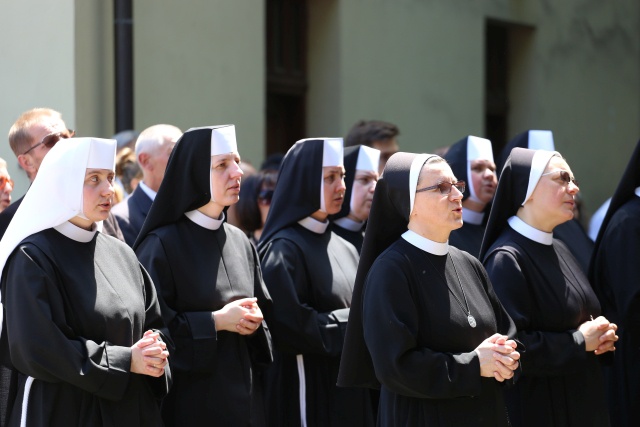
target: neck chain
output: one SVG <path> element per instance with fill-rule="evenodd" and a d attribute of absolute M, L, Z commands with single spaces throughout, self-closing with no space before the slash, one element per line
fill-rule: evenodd
<path fill-rule="evenodd" d="M 469 325 L 473 328 L 475 328 L 477 324 L 475 318 L 471 314 L 464 289 L 462 285 L 453 259 L 449 253 L 447 254 L 452 263 L 464 300 L 464 307 L 459 298 L 455 295 L 446 279 L 437 269 L 433 263 L 430 259 L 428 255 L 426 257 L 429 262 L 436 272 L 441 278 L 443 280 L 449 291 L 462 310 L 467 314 L 467 318 Z"/>

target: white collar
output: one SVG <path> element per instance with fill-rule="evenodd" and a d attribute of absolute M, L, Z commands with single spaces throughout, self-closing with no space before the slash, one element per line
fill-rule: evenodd
<path fill-rule="evenodd" d="M 343 217 L 338 219 L 334 220 L 334 223 L 345 229 L 355 232 L 360 231 L 363 227 L 365 222 L 361 222 L 355 221 L 347 217 Z"/>
<path fill-rule="evenodd" d="M 317 234 L 323 234 L 326 230 L 329 224 L 329 221 L 321 222 L 309 216 L 297 222 L 299 224 L 308 230 Z"/>
<path fill-rule="evenodd" d="M 640 187 L 637 187 L 635 190 L 635 194 L 639 197 L 640 197 Z"/>
<path fill-rule="evenodd" d="M 445 255 L 449 252 L 449 248 L 448 241 L 444 243 L 436 242 L 419 235 L 411 230 L 409 230 L 402 234 L 402 238 L 406 240 L 406 241 L 419 249 L 432 254 L 441 256 Z"/>
<path fill-rule="evenodd" d="M 92 229 L 91 231 L 83 229 L 75 225 L 68 221 L 66 221 L 61 224 L 57 226 L 53 227 L 54 229 L 68 238 L 78 242 L 85 243 L 90 242 L 98 231 L 97 223 L 92 224 Z"/>
<path fill-rule="evenodd" d="M 206 229 L 213 230 L 218 230 L 224 222 L 225 216 L 223 211 L 220 219 L 211 218 L 201 212 L 197 210 L 193 210 L 185 213 L 185 216 L 190 220 L 196 224 Z"/>
<path fill-rule="evenodd" d="M 553 233 L 544 232 L 533 227 L 523 221 L 523 220 L 516 216 L 513 216 L 508 219 L 508 224 L 517 232 L 527 238 L 541 244 L 547 245 L 551 245 L 553 242 Z"/>
<path fill-rule="evenodd" d="M 476 225 L 481 225 L 483 221 L 485 216 L 484 212 L 476 212 L 469 209 L 463 207 L 462 211 L 462 215 L 463 223 L 468 223 Z"/>
<path fill-rule="evenodd" d="M 149 187 L 142 181 L 140 181 L 138 185 L 139 185 L 142 191 L 153 201 L 154 201 L 157 194 L 157 192 L 153 190 Z"/>

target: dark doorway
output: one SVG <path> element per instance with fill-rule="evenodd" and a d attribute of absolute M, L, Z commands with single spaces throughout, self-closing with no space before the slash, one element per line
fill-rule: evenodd
<path fill-rule="evenodd" d="M 485 136 L 491 140 L 495 158 L 499 158 L 502 149 L 507 143 L 509 104 L 508 90 L 509 60 L 509 29 L 506 23 L 487 21 L 485 31 Z"/>
<path fill-rule="evenodd" d="M 266 92 L 266 156 L 278 152 L 284 153 L 299 139 L 304 138 L 306 125 L 305 106 L 307 87 L 306 63 L 307 59 L 307 0 L 266 0 L 266 24 L 267 40 L 266 53 L 267 59 Z"/>

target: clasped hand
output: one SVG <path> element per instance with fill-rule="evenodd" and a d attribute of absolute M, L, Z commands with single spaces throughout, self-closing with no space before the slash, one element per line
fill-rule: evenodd
<path fill-rule="evenodd" d="M 492 336 L 484 340 L 475 350 L 478 355 L 480 363 L 480 373 L 482 377 L 494 377 L 497 381 L 502 382 L 513 377 L 515 371 L 519 366 L 520 353 L 516 351 L 517 343 L 506 336 L 497 333 Z"/>
<path fill-rule="evenodd" d="M 156 377 L 160 377 L 164 374 L 164 370 L 168 363 L 169 352 L 166 349 L 166 343 L 160 340 L 159 333 L 149 330 L 144 333 L 143 337 L 131 347 L 131 364 L 130 371 L 134 373 Z"/>
<path fill-rule="evenodd" d="M 227 304 L 220 310 L 213 312 L 213 316 L 215 325 L 217 331 L 224 330 L 238 333 L 242 335 L 251 335 L 259 328 L 263 319 L 263 315 L 257 303 L 257 298 L 245 298 L 233 301 Z"/>
<path fill-rule="evenodd" d="M 595 319 L 588 321 L 582 324 L 578 329 L 583 335 L 585 340 L 585 349 L 587 352 L 594 351 L 595 355 L 600 355 L 609 351 L 615 351 L 615 343 L 618 339 L 616 333 L 617 329 L 617 325 L 608 321 L 605 317 L 600 316 Z"/>

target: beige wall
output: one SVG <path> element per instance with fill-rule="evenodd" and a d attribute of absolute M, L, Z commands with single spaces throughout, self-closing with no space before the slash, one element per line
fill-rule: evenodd
<path fill-rule="evenodd" d="M 568 159 L 581 183 L 588 210 L 593 211 L 613 191 L 627 158 L 640 135 L 640 3 L 631 0 L 623 2 L 603 2 L 596 0 L 578 0 L 567 2 L 524 2 L 516 0 L 473 2 L 462 0 L 433 1 L 401 0 L 310 0 L 310 85 L 308 101 L 308 131 L 314 135 L 344 135 L 355 121 L 361 118 L 387 120 L 398 124 L 401 130 L 400 145 L 406 151 L 429 151 L 454 142 L 468 134 L 484 135 L 484 33 L 487 18 L 533 27 L 512 32 L 515 45 L 512 50 L 509 136 L 534 128 L 554 130 L 557 148 Z"/>
<path fill-rule="evenodd" d="M 256 0 L 249 1 L 207 0 L 183 2 L 168 0 L 136 0 L 134 12 L 135 27 L 134 42 L 135 70 L 135 123 L 139 130 L 151 125 L 164 122 L 174 124 L 184 130 L 191 127 L 232 123 L 236 125 L 239 151 L 244 159 L 258 164 L 264 156 L 265 104 L 264 2 Z"/>
<path fill-rule="evenodd" d="M 481 2 L 462 0 L 309 0 L 309 22 L 307 126 L 308 136 L 342 136 L 359 118 L 376 118 L 398 123 L 402 132 L 400 143 L 404 150 L 427 151 L 454 142 L 466 134 L 484 134 L 484 32 L 487 18 L 531 27 L 512 32 L 509 136 L 529 128 L 553 129 L 558 149 L 567 157 L 580 181 L 590 211 L 612 192 L 627 158 L 640 134 L 640 4 L 635 0 L 604 2 L 597 0 L 574 0 L 562 2 L 524 2 L 520 0 L 488 0 Z M 193 126 L 236 123 L 240 150 L 244 158 L 258 164 L 264 156 L 265 115 L 265 33 L 264 0 L 193 0 L 186 2 L 163 0 L 135 0 L 134 5 L 134 72 L 135 126 L 138 130 L 165 121 L 186 129 Z M 0 29 L 0 89 L 0 131 L 5 134 L 19 113 L 34 106 L 48 106 L 61 111 L 68 125 L 83 135 L 110 136 L 114 131 L 112 2 L 76 0 L 26 0 L 0 3 L 1 16 L 11 16 Z M 12 175 L 19 180 L 16 195 L 23 193 L 27 183 L 5 141 L 0 146 L 0 155 L 8 159 Z"/>
<path fill-rule="evenodd" d="M 62 112 L 68 126 L 72 129 L 76 123 L 74 49 L 74 0 L 24 0 L 20 1 L 3 1 L 0 5 L 0 14 L 3 18 L 0 31 L 0 157 L 7 160 L 10 174 L 17 184 L 13 194 L 14 201 L 23 195 L 28 187 L 28 180 L 25 173 L 18 169 L 17 159 L 9 147 L 7 135 L 12 124 L 22 112 L 35 107 L 50 107 Z"/>

